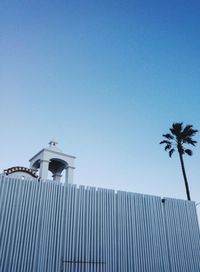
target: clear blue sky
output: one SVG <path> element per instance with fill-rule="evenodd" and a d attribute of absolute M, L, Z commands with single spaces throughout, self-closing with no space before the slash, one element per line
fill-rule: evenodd
<path fill-rule="evenodd" d="M 181 121 L 192 124 L 200 130 L 200 2 L 180 0 L 166 1 L 122 1 L 115 0 L 87 1 L 39 1 L 12 1 L 2 0 L 0 6 L 0 84 L 1 96 L 0 119 L 1 123 L 0 162 L 1 169 L 15 165 L 28 165 L 28 159 L 47 144 L 52 137 L 56 138 L 65 152 L 77 156 L 75 180 L 76 184 L 83 184 L 185 199 L 185 190 L 177 154 L 171 159 L 159 144 L 162 133 L 166 133 L 173 122 Z M 185 160 L 192 198 L 200 202 L 200 145 L 194 151 L 194 156 Z M 195 138 L 200 142 L 200 134 Z"/>

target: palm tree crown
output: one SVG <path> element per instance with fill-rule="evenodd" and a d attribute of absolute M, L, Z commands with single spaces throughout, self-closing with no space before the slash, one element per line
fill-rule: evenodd
<path fill-rule="evenodd" d="M 176 148 L 181 155 L 186 154 L 190 156 L 192 156 L 192 150 L 190 149 L 186 149 L 184 146 L 184 144 L 190 144 L 194 146 L 196 145 L 197 141 L 193 140 L 192 137 L 199 131 L 194 129 L 193 130 L 193 125 L 188 125 L 183 128 L 183 123 L 173 123 L 172 128 L 170 128 L 171 133 L 163 134 L 162 136 L 167 139 L 162 141 L 161 140 L 160 144 L 166 144 L 165 148 L 166 149 L 164 150 L 169 152 L 169 156 L 171 157 L 175 150 Z"/>
<path fill-rule="evenodd" d="M 186 154 L 190 156 L 192 156 L 192 150 L 187 148 L 185 148 L 185 144 L 187 144 L 195 146 L 197 142 L 191 138 L 199 131 L 194 129 L 193 130 L 193 125 L 187 125 L 183 128 L 183 123 L 173 123 L 172 128 L 171 126 L 170 131 L 172 133 L 163 134 L 163 138 L 164 136 L 165 140 L 161 141 L 160 144 L 165 144 L 165 151 L 166 151 L 170 152 L 169 153 L 170 158 L 176 149 L 177 150 L 179 155 L 182 171 L 186 189 L 187 199 L 190 200 L 190 194 L 189 187 L 186 174 L 183 158 L 183 155 Z"/>

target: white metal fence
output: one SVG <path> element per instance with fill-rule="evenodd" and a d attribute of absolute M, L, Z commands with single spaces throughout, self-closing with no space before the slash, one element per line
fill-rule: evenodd
<path fill-rule="evenodd" d="M 196 212 L 195 203 L 183 200 L 167 199 L 163 201 L 157 197 L 125 192 L 115 192 L 111 190 L 80 187 L 78 188 L 74 185 L 64 185 L 51 182 L 39 182 L 35 180 L 24 180 L 2 176 L 0 180 L 0 272 L 56 272 L 60 271 L 67 272 L 136 272 L 200 272 L 200 236 Z"/>

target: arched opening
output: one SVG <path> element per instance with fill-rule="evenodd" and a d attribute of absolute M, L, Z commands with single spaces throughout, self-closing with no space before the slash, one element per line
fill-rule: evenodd
<path fill-rule="evenodd" d="M 65 178 L 65 174 L 63 174 L 63 170 L 65 170 L 68 165 L 69 164 L 65 161 L 57 158 L 52 158 L 49 163 L 49 167 L 48 170 L 51 174 L 54 180 L 64 182 Z"/>

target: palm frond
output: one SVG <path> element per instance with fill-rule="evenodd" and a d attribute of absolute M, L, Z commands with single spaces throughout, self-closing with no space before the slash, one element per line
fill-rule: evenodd
<path fill-rule="evenodd" d="M 162 135 L 162 136 L 170 140 L 173 140 L 174 138 L 174 136 L 169 133 L 165 134 Z"/>
<path fill-rule="evenodd" d="M 195 135 L 198 131 L 198 130 L 193 129 L 193 125 L 187 125 L 182 132 L 182 138 L 184 139 L 186 137 L 191 137 Z"/>
<path fill-rule="evenodd" d="M 199 130 L 192 129 L 188 131 L 187 135 L 191 137 L 194 136 L 195 136 L 195 135 L 198 131 Z"/>
<path fill-rule="evenodd" d="M 171 159 L 173 152 L 174 154 L 175 149 L 173 147 L 169 152 L 169 156 Z"/>
<path fill-rule="evenodd" d="M 171 149 L 172 145 L 171 147 L 171 144 L 167 144 L 165 147 L 165 151 L 166 151 L 170 149 Z"/>
<path fill-rule="evenodd" d="M 197 142 L 197 141 L 194 140 L 190 137 L 185 137 L 187 138 L 183 139 L 183 143 L 191 144 L 191 145 L 195 146 Z"/>
<path fill-rule="evenodd" d="M 159 143 L 161 144 L 172 144 L 170 141 L 164 140 Z"/>
<path fill-rule="evenodd" d="M 193 125 L 186 125 L 182 132 L 182 135 L 186 135 L 187 137 L 188 132 L 192 129 Z"/>
<path fill-rule="evenodd" d="M 192 150 L 188 149 L 183 150 L 186 151 L 184 152 L 190 156 L 192 156 L 193 152 L 192 154 Z"/>

